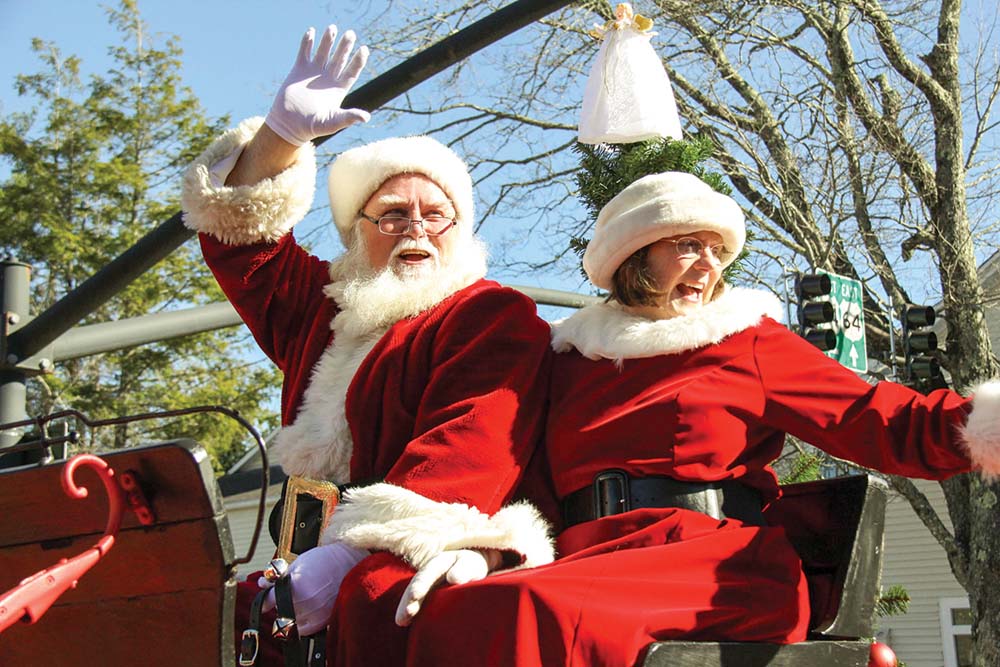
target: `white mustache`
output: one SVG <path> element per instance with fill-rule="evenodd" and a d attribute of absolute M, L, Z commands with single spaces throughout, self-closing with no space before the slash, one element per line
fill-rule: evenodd
<path fill-rule="evenodd" d="M 409 251 L 416 250 L 424 251 L 432 258 L 438 260 L 438 250 L 428 239 L 424 238 L 415 239 L 411 237 L 403 236 L 393 249 L 393 257 L 397 257 Z"/>

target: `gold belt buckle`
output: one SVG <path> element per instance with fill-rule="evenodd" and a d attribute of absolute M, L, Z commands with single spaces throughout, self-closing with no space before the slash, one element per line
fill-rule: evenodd
<path fill-rule="evenodd" d="M 308 494 L 322 502 L 322 520 L 320 534 L 325 530 L 336 505 L 339 501 L 340 495 L 338 487 L 331 482 L 314 480 L 298 476 L 290 476 L 287 482 L 276 557 L 285 559 L 289 564 L 299 555 L 291 551 L 296 524 L 297 505 L 299 494 Z"/>

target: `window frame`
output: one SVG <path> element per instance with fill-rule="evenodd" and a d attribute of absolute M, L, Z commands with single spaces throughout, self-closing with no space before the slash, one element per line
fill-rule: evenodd
<path fill-rule="evenodd" d="M 967 609 L 971 607 L 968 597 L 946 597 L 939 599 L 939 611 L 944 667 L 958 667 L 958 662 L 955 638 L 961 635 L 971 635 L 971 625 L 957 625 L 952 622 L 952 612 L 956 609 Z"/>

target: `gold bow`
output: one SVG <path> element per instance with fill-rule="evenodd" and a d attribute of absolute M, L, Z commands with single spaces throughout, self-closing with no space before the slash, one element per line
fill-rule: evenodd
<path fill-rule="evenodd" d="M 653 20 L 640 14 L 634 14 L 630 3 L 621 3 L 616 6 L 615 14 L 616 18 L 608 21 L 603 25 L 596 25 L 587 33 L 592 37 L 599 40 L 604 38 L 607 33 L 612 30 L 621 30 L 627 27 L 630 27 L 639 32 L 647 32 L 653 27 Z"/>

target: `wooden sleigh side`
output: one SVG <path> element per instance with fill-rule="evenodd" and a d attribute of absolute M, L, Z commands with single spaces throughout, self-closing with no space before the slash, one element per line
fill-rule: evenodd
<path fill-rule="evenodd" d="M 90 665 L 201 666 L 233 666 L 233 625 L 236 580 L 233 573 L 234 547 L 219 490 L 206 451 L 191 440 L 179 440 L 101 455 L 118 475 L 132 470 L 153 512 L 150 525 L 142 525 L 134 512 L 126 511 L 113 548 L 34 624 L 17 623 L 0 635 L 0 665 L 45 665 L 51 667 Z M 91 490 L 89 497 L 77 501 L 61 494 L 59 478 L 63 462 L 0 472 L 0 592 L 13 588 L 20 580 L 91 547 L 104 531 L 110 507 L 95 473 L 81 470 L 77 481 Z"/>

